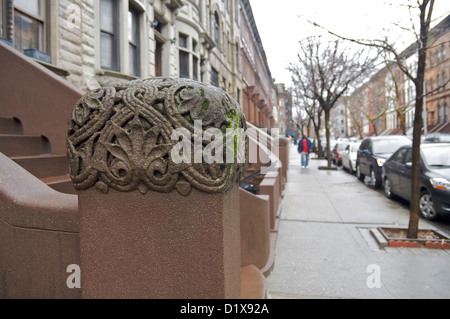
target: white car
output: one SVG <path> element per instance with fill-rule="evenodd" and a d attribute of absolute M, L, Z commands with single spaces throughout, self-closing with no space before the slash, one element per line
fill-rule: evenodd
<path fill-rule="evenodd" d="M 357 151 L 358 150 L 361 143 L 361 141 L 357 141 L 359 142 L 352 142 L 348 145 L 347 146 L 341 155 L 343 168 L 348 170 L 350 173 L 354 173 L 356 169 L 356 165 Z"/>

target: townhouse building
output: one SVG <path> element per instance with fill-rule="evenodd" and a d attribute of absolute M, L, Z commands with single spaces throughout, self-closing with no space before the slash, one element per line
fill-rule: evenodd
<path fill-rule="evenodd" d="M 241 104 L 249 121 L 256 126 L 269 128 L 273 126 L 271 93 L 272 89 L 272 77 L 248 0 L 0 0 L 0 38 L 19 51 L 31 57 L 64 78 L 83 91 L 90 90 L 119 81 L 160 76 L 188 78 L 217 86 L 228 92 Z"/>
<path fill-rule="evenodd" d="M 412 134 L 415 111 L 415 87 L 413 81 L 406 76 L 395 63 L 387 65 L 380 70 L 369 80 L 354 91 L 349 97 L 346 107 L 346 112 L 349 136 L 357 136 L 362 137 L 370 135 L 402 134 L 407 135 Z M 430 31 L 425 72 L 425 88 L 423 120 L 423 134 L 435 133 L 439 132 L 446 133 L 450 132 L 449 114 L 450 94 L 450 58 L 448 53 L 450 49 L 450 14 Z M 405 65 L 411 74 L 415 74 L 417 66 L 417 55 L 416 44 L 412 44 L 400 54 L 405 58 Z"/>

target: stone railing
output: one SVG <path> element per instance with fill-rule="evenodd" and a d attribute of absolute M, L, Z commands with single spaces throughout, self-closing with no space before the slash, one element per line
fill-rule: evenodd
<path fill-rule="evenodd" d="M 277 225 L 284 182 L 282 169 L 288 164 L 276 165 L 260 176 L 259 194 L 251 194 L 238 187 L 245 173 L 248 147 L 244 140 L 252 140 L 274 163 L 283 158 L 283 151 L 277 159 L 271 150 L 275 142 L 283 150 L 283 142 L 272 139 L 268 148 L 253 138 L 241 139 L 247 124 L 238 104 L 224 91 L 189 80 L 159 78 L 129 82 L 88 92 L 76 103 L 70 118 L 67 140 L 71 176 L 78 195 L 65 195 L 52 190 L 6 158 L 0 158 L 10 169 L 0 172 L 0 194 L 5 201 L 0 208 L 1 224 L 4 229 L 0 254 L 0 271 L 9 275 L 0 278 L 0 296 L 22 298 L 265 298 L 265 277 L 273 266 Z M 70 275 L 65 268 L 71 264 L 80 265 L 82 288 L 69 287 L 64 279 Z M 252 166 L 260 167 L 266 164 L 259 161 Z M 53 256 L 54 262 L 47 263 L 47 256 Z M 11 184 L 15 192 L 11 196 Z"/>

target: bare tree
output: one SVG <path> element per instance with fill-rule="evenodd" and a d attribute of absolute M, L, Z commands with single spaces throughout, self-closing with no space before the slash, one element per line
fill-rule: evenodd
<path fill-rule="evenodd" d="M 315 135 L 317 139 L 317 154 L 319 158 L 323 158 L 321 141 L 320 136 L 321 122 L 323 110 L 320 107 L 315 99 L 310 97 L 308 94 L 303 94 L 308 90 L 308 86 L 304 86 L 308 83 L 301 78 L 300 79 L 300 74 L 296 72 L 296 71 L 291 64 L 288 68 L 292 74 L 292 79 L 294 87 L 295 98 L 299 106 L 300 111 L 304 111 L 307 115 L 309 120 L 307 133 L 309 133 L 310 123 L 312 123 L 314 130 Z"/>
<path fill-rule="evenodd" d="M 330 131 L 330 112 L 333 107 L 341 96 L 346 92 L 355 81 L 367 75 L 369 71 L 373 70 L 373 59 L 370 59 L 366 49 L 358 50 L 353 50 L 343 45 L 343 41 L 337 40 L 323 43 L 320 37 L 310 37 L 299 42 L 300 46 L 300 50 L 297 55 L 298 59 L 296 63 L 291 63 L 288 69 L 290 70 L 293 78 L 293 83 L 298 85 L 302 92 L 302 94 L 312 100 L 316 100 L 324 112 L 327 144 L 327 157 L 328 167 L 331 168 Z"/>
<path fill-rule="evenodd" d="M 399 52 L 393 43 L 390 43 L 388 39 L 363 40 L 359 40 L 347 38 L 327 30 L 331 34 L 335 35 L 340 39 L 344 39 L 367 47 L 377 48 L 381 51 L 389 53 L 393 61 L 404 74 L 414 85 L 416 94 L 415 97 L 415 109 L 413 129 L 412 172 L 410 211 L 410 216 L 407 235 L 408 238 L 417 238 L 418 234 L 420 190 L 420 153 L 421 133 L 423 125 L 422 113 L 423 109 L 423 103 L 425 94 L 424 89 L 424 80 L 426 61 L 426 55 L 429 44 L 429 37 L 430 25 L 432 21 L 432 14 L 435 0 L 417 0 L 417 6 L 409 5 L 405 6 L 410 10 L 410 19 L 412 23 L 411 29 L 407 30 L 415 32 L 416 41 L 413 47 L 417 53 L 417 68 L 415 68 L 413 73 L 406 63 L 408 50 Z M 418 31 L 417 32 L 413 19 L 412 10 L 419 11 Z M 312 24 L 320 27 L 317 23 Z"/>

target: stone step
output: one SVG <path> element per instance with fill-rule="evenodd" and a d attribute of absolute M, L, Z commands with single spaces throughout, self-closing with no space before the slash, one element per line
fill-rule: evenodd
<path fill-rule="evenodd" d="M 28 156 L 44 154 L 51 154 L 51 149 L 49 141 L 45 137 L 39 136 L 13 135 L 4 134 L 0 134 L 0 151 L 4 154 L 9 157 L 14 156 Z"/>
<path fill-rule="evenodd" d="M 0 118 L 0 134 L 4 134 L 21 135 L 23 134 L 23 128 L 21 123 L 18 119 L 12 118 Z"/>
<path fill-rule="evenodd" d="M 66 175 L 48 177 L 44 178 L 41 178 L 41 181 L 45 183 L 50 187 L 55 190 L 59 192 L 70 194 L 77 194 L 77 193 L 70 178 L 70 174 L 64 174 Z"/>
<path fill-rule="evenodd" d="M 59 176 L 68 174 L 69 170 L 69 165 L 67 156 L 63 155 L 37 155 L 33 156 L 10 157 L 12 160 L 24 168 L 39 179 L 54 176 Z"/>

